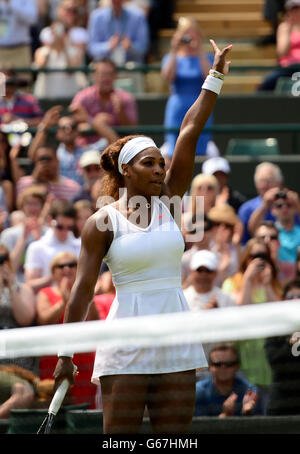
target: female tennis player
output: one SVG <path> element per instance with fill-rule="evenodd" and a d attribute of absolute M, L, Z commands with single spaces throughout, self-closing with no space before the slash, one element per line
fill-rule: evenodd
<path fill-rule="evenodd" d="M 116 296 L 107 319 L 107 323 L 116 318 L 172 313 L 189 310 L 181 289 L 181 259 L 184 249 L 184 241 L 179 227 L 174 220 L 174 214 L 161 199 L 165 197 L 184 196 L 192 179 L 196 147 L 199 136 L 213 109 L 222 85 L 224 75 L 228 72 L 230 62 L 226 61 L 226 56 L 232 46 L 225 47 L 222 51 L 211 41 L 215 54 L 213 67 L 203 86 L 199 97 L 188 111 L 183 121 L 170 168 L 166 175 L 164 158 L 152 139 L 142 136 L 131 136 L 120 139 L 106 148 L 101 157 L 101 165 L 106 172 L 104 179 L 104 195 L 113 196 L 115 201 L 102 207 L 86 222 L 82 235 L 82 245 L 76 278 L 66 310 L 64 322 L 78 322 L 84 320 L 89 304 L 93 298 L 93 293 L 102 260 L 106 262 L 111 270 L 116 292 Z M 96 355 L 92 381 L 101 384 L 103 411 L 103 431 L 110 434 L 139 433 L 146 407 L 154 433 L 187 433 L 193 416 L 195 399 L 195 369 L 207 366 L 202 346 L 198 344 L 185 344 L 171 347 L 131 348 L 122 345 L 118 348 L 99 348 Z M 54 374 L 57 386 L 64 377 L 73 382 L 72 352 L 61 350 Z M 124 194 L 119 197 L 119 188 L 125 188 Z M 139 204 L 134 203 L 138 196 Z"/>

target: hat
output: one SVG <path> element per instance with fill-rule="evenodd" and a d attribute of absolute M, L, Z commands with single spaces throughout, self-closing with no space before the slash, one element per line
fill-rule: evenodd
<path fill-rule="evenodd" d="M 288 0 L 285 5 L 285 9 L 288 10 L 292 9 L 293 8 L 300 7 L 300 0 Z"/>
<path fill-rule="evenodd" d="M 231 206 L 227 204 L 222 204 L 224 205 L 215 206 L 209 210 L 208 215 L 211 220 L 216 223 L 223 223 L 228 224 L 234 226 L 239 222 L 239 219 L 235 211 Z"/>
<path fill-rule="evenodd" d="M 100 165 L 100 153 L 96 150 L 91 150 L 83 153 L 79 161 L 80 166 L 83 168 L 88 166 L 94 164 Z"/>
<path fill-rule="evenodd" d="M 200 267 L 202 266 L 212 271 L 213 271 L 217 270 L 218 264 L 218 260 L 216 254 L 208 250 L 198 250 L 192 257 L 190 264 L 190 269 L 192 270 L 196 270 Z"/>
<path fill-rule="evenodd" d="M 215 172 L 219 171 L 223 172 L 227 174 L 231 172 L 230 166 L 228 162 L 225 158 L 221 157 L 214 157 L 204 161 L 202 167 L 202 173 L 209 175 L 213 175 Z"/>

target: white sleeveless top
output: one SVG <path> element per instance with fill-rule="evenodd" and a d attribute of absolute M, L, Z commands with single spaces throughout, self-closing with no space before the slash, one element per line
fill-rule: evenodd
<path fill-rule="evenodd" d="M 184 242 L 181 232 L 168 209 L 158 197 L 152 197 L 153 207 L 151 222 L 147 228 L 141 228 L 128 220 L 113 205 L 108 205 L 101 208 L 98 213 L 104 210 L 108 213 L 113 227 L 114 237 L 110 247 L 104 259 L 112 273 L 112 277 L 116 290 L 116 296 L 112 304 L 106 323 L 116 318 L 142 316 L 185 311 L 190 311 L 181 287 L 181 259 L 184 249 Z M 100 376 L 120 374 L 150 374 L 183 371 L 208 366 L 201 344 L 185 344 L 168 347 L 138 348 L 133 347 L 123 348 L 97 349 L 92 380 L 96 384 Z"/>

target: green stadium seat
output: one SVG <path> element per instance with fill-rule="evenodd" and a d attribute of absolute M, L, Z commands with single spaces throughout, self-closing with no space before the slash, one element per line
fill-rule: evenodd
<path fill-rule="evenodd" d="M 135 79 L 127 77 L 129 78 L 122 78 L 116 79 L 114 85 L 116 86 L 114 87 L 120 88 L 132 94 L 134 94 L 136 93 L 135 82 L 134 84 L 134 80 Z"/>
<path fill-rule="evenodd" d="M 274 92 L 276 94 L 287 94 L 292 95 L 292 87 L 295 83 L 295 81 L 290 78 L 292 77 L 280 77 L 277 81 Z"/>
<path fill-rule="evenodd" d="M 247 155 L 251 156 L 268 155 L 279 155 L 280 153 L 279 145 L 277 139 L 273 138 L 269 138 L 265 139 L 230 139 L 227 146 L 225 155 Z"/>

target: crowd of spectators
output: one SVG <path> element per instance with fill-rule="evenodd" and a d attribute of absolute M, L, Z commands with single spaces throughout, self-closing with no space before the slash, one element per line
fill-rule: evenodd
<path fill-rule="evenodd" d="M 103 171 L 100 166 L 100 155 L 104 148 L 119 137 L 113 127 L 138 125 L 139 119 L 136 99 L 133 94 L 116 86 L 117 66 L 129 61 L 146 62 L 151 49 L 149 36 L 154 36 L 159 26 L 153 19 L 153 10 L 162 2 L 113 0 L 97 4 L 75 0 L 64 0 L 47 5 L 41 1 L 1 0 L 0 63 L 6 76 L 6 92 L 0 101 L 0 329 L 61 323 L 71 287 L 74 282 L 81 241 L 81 233 L 85 222 L 96 210 Z M 300 202 L 298 194 L 286 187 L 284 176 L 277 165 L 266 162 L 259 164 L 252 176 L 258 196 L 249 199 L 230 183 L 230 163 L 217 153 L 208 135 L 201 137 L 197 153 L 207 155 L 200 173 L 193 179 L 188 198 L 183 200 L 183 233 L 185 248 L 182 260 L 182 283 L 187 301 L 192 311 L 199 311 L 293 299 L 299 299 Z M 285 394 L 291 399 L 291 390 L 298 392 L 299 363 L 293 358 L 290 347 L 298 340 L 291 335 L 286 338 L 245 340 L 230 344 L 204 344 L 209 365 L 208 372 L 198 371 L 196 415 L 226 417 L 236 415 L 269 414 L 299 414 L 299 403 L 294 399 L 294 406 L 283 404 Z M 198 93 L 211 64 L 211 56 L 203 53 L 201 32 L 193 21 L 181 20 L 171 42 L 171 49 L 162 62 L 162 75 L 172 85 L 173 91 L 166 109 L 165 126 L 177 126 Z M 11 376 L 11 395 L 4 400 L 2 417 L 7 417 L 10 408 L 27 407 L 38 393 L 32 382 L 50 380 L 54 369 L 54 358 L 17 358 L 13 361 L 2 360 L 0 389 Z M 73 403 L 88 402 L 89 408 L 95 408 L 97 390 L 89 382 L 94 355 L 90 352 L 75 359 L 80 377 L 72 392 Z M 105 319 L 114 297 L 114 288 L 108 268 L 103 263 L 95 289 L 95 298 L 87 319 Z M 39 73 L 30 92 L 28 80 L 12 69 L 29 66 L 66 69 L 76 68 L 91 61 L 95 71 L 91 79 L 81 72 Z M 39 97 L 71 98 L 67 111 L 58 103 L 44 112 L 39 105 Z M 172 156 L 176 134 L 169 134 L 162 150 L 168 164 Z M 32 136 L 27 132 L 17 134 L 16 126 L 37 127 Z M 289 372 L 282 374 L 282 364 L 287 364 Z M 202 220 L 197 218 L 199 210 L 205 214 Z M 19 399 L 19 388 L 23 390 L 24 399 Z M 200 230 L 204 235 L 195 238 Z M 171 11 L 173 2 L 167 2 Z M 26 155 L 26 164 L 21 163 Z"/>

